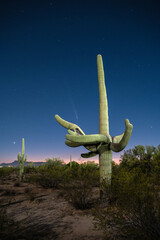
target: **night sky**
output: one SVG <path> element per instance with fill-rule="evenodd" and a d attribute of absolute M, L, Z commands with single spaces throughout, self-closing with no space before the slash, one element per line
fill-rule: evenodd
<path fill-rule="evenodd" d="M 140 144 L 157 146 L 160 142 L 160 8 L 159 1 L 149 0 L 138 1 L 134 0 L 119 1 L 109 0 L 87 0 L 83 1 L 55 0 L 31 0 L 0 0 L 0 7 L 0 162 L 10 162 L 17 159 L 17 155 L 21 150 L 21 140 L 25 137 L 25 147 L 28 161 L 43 161 L 47 158 L 58 157 L 68 161 L 71 153 L 73 160 L 83 160 L 79 154 L 88 152 L 84 147 L 70 148 L 64 144 L 67 130 L 59 125 L 53 115 L 58 114 L 64 119 L 78 125 L 87 134 L 95 134 L 99 132 L 99 96 L 96 59 L 98 54 L 102 54 L 103 60 L 109 108 L 109 124 L 111 136 L 119 135 L 125 131 L 125 119 L 128 118 L 133 125 L 133 131 L 129 143 L 125 149 L 126 150 Z M 113 153 L 113 159 L 118 160 L 123 151 L 119 153 Z M 90 158 L 94 162 L 98 157 Z"/>

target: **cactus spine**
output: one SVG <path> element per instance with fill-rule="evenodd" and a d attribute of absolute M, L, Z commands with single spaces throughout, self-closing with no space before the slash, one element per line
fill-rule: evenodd
<path fill-rule="evenodd" d="M 23 179 L 24 167 L 24 163 L 25 163 L 27 159 L 27 155 L 25 156 L 24 157 L 25 153 L 25 145 L 24 138 L 22 138 L 22 155 L 20 152 L 17 157 L 18 159 L 18 161 L 20 165 L 20 171 L 19 178 L 21 182 Z"/>
<path fill-rule="evenodd" d="M 130 123 L 128 119 L 125 120 L 125 132 L 118 136 L 112 137 L 110 136 L 109 131 L 108 105 L 104 74 L 102 56 L 98 54 L 97 59 L 98 80 L 99 86 L 99 134 L 87 135 L 83 132 L 81 128 L 75 124 L 68 122 L 56 115 L 54 116 L 59 124 L 68 129 L 68 133 L 70 133 L 66 135 L 66 145 L 73 147 L 84 146 L 90 152 L 86 153 L 80 155 L 84 158 L 89 158 L 94 156 L 99 155 L 100 180 L 100 186 L 102 186 L 102 183 L 111 183 L 112 163 L 112 151 L 119 152 L 124 149 L 126 145 L 127 145 L 131 135 L 133 127 Z"/>

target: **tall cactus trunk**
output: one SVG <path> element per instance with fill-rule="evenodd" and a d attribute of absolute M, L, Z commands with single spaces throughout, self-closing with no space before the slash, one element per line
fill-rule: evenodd
<path fill-rule="evenodd" d="M 112 165 L 112 151 L 110 150 L 108 150 L 108 146 L 104 145 L 103 144 L 99 151 L 99 160 L 100 176 L 100 183 L 103 184 L 101 183 L 106 183 L 110 184 L 111 182 Z"/>
<path fill-rule="evenodd" d="M 72 155 L 70 155 L 70 169 L 72 166 Z"/>
<path fill-rule="evenodd" d="M 97 66 L 98 74 L 99 92 L 99 133 L 105 135 L 109 134 L 109 125 L 108 108 L 107 95 L 106 91 L 105 80 L 103 66 L 102 56 L 100 55 L 98 55 L 97 58 Z"/>
<path fill-rule="evenodd" d="M 102 56 L 98 54 L 97 59 L 98 78 L 99 86 L 99 134 L 102 134 L 109 137 L 110 140 L 111 138 L 109 134 L 109 125 L 108 108 L 107 95 L 106 90 L 104 73 L 103 66 Z M 99 158 L 100 178 L 100 185 L 102 185 L 102 183 L 111 183 L 112 162 L 112 152 L 113 151 L 109 150 L 109 145 L 107 144 L 105 144 L 101 146 L 99 150 Z M 103 192 L 101 191 L 100 191 L 101 193 Z"/>
<path fill-rule="evenodd" d="M 24 165 L 22 164 L 20 164 L 20 167 L 19 178 L 20 183 L 23 179 Z"/>

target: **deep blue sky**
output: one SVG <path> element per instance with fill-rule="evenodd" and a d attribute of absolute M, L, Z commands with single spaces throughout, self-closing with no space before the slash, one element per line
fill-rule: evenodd
<path fill-rule="evenodd" d="M 29 161 L 40 160 L 50 157 L 59 157 L 65 160 L 72 154 L 73 160 L 78 160 L 81 153 L 88 152 L 84 147 L 74 148 L 67 147 L 64 143 L 67 131 L 56 122 L 54 115 L 58 114 L 63 118 L 80 126 L 86 134 L 99 133 L 99 98 L 96 61 L 97 54 L 101 54 L 103 58 L 109 107 L 110 136 L 114 136 L 123 133 L 125 129 L 124 121 L 127 117 L 134 126 L 132 135 L 126 150 L 140 144 L 157 146 L 160 142 L 160 30 L 160 8 L 159 1 L 133 0 L 122 1 L 80 0 L 75 1 L 53 0 L 16 0 L 12 1 L 0 0 L 0 7 L 0 162 L 9 162 L 16 159 L 18 152 L 21 152 L 21 138 L 25 138 L 26 151 Z M 113 153 L 113 158 L 118 159 L 121 153 Z M 97 160 L 96 157 L 89 160 Z"/>

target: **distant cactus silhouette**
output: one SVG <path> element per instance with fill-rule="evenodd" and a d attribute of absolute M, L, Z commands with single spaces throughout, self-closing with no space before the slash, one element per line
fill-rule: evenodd
<path fill-rule="evenodd" d="M 19 178 L 21 182 L 23 178 L 24 168 L 24 163 L 25 163 L 27 159 L 27 155 L 25 156 L 24 157 L 25 153 L 25 147 L 24 138 L 22 138 L 22 155 L 20 152 L 17 157 L 18 159 L 18 161 L 20 165 L 20 173 Z"/>
<path fill-rule="evenodd" d="M 72 155 L 70 155 L 70 167 L 72 167 Z"/>
<path fill-rule="evenodd" d="M 125 120 L 125 132 L 119 136 L 111 137 L 109 133 L 109 125 L 108 108 L 107 95 L 106 91 L 104 74 L 102 56 L 98 54 L 97 59 L 98 78 L 99 86 L 99 134 L 89 135 L 85 135 L 81 128 L 75 124 L 66 121 L 61 118 L 57 115 L 54 115 L 58 123 L 64 127 L 68 129 L 68 134 L 66 136 L 67 141 L 65 142 L 67 146 L 73 147 L 84 146 L 90 152 L 86 153 L 80 155 L 84 158 L 87 158 L 95 156 L 99 154 L 100 179 L 101 185 L 103 182 L 107 183 L 111 183 L 112 161 L 112 151 L 119 152 L 125 148 L 130 138 L 132 131 L 133 127 L 130 123 L 128 119 Z"/>

